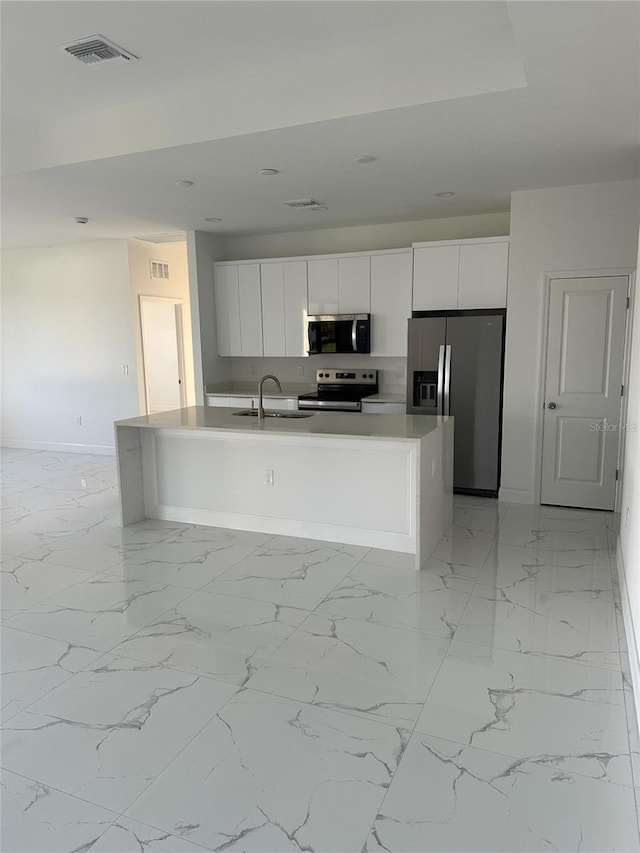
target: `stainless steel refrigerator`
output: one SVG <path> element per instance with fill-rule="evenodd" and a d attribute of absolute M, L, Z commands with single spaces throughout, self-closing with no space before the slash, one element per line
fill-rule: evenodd
<path fill-rule="evenodd" d="M 408 323 L 407 414 L 451 414 L 454 418 L 454 492 L 496 497 L 499 489 L 505 312 L 499 308 L 473 311 L 415 312 Z"/>

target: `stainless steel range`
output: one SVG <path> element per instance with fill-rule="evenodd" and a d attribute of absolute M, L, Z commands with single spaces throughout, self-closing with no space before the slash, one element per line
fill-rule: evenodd
<path fill-rule="evenodd" d="M 378 372 L 367 368 L 354 370 L 320 368 L 316 373 L 317 388 L 315 392 L 309 392 L 298 397 L 298 409 L 315 409 L 325 411 L 361 412 L 362 408 L 361 400 L 365 397 L 378 393 Z"/>

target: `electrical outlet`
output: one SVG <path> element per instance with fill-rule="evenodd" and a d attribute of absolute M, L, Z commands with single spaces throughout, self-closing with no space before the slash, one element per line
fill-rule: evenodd
<path fill-rule="evenodd" d="M 251 376 L 255 376 L 256 374 L 256 367 L 255 363 L 250 363 L 249 368 L 249 372 Z"/>
<path fill-rule="evenodd" d="M 76 425 L 81 426 L 82 424 L 82 417 L 80 416 L 76 416 L 75 421 Z"/>
<path fill-rule="evenodd" d="M 87 488 L 87 483 L 86 479 L 81 478 L 80 482 L 81 488 Z"/>
<path fill-rule="evenodd" d="M 304 366 L 302 365 L 298 365 L 297 368 L 297 375 L 300 376 L 304 376 Z"/>
<path fill-rule="evenodd" d="M 124 375 L 128 375 L 129 371 L 129 365 L 124 363 L 123 363 L 122 367 L 122 371 Z"/>
<path fill-rule="evenodd" d="M 405 369 L 403 366 L 399 366 L 401 367 L 396 368 L 395 374 L 396 378 L 400 379 L 404 379 L 405 377 Z"/>
<path fill-rule="evenodd" d="M 264 474 L 264 486 L 274 486 L 274 471 L 271 469 L 265 469 Z"/>
<path fill-rule="evenodd" d="M 627 506 L 625 514 L 624 526 L 628 528 L 629 523 L 630 513 L 630 508 L 631 507 Z"/>

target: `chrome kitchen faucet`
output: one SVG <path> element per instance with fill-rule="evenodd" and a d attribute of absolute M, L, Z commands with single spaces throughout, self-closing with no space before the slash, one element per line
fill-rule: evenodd
<path fill-rule="evenodd" d="M 269 379 L 273 380 L 276 384 L 279 392 L 282 393 L 282 389 L 280 381 L 275 375 L 267 374 L 260 379 L 258 385 L 258 419 L 264 419 L 265 415 L 263 404 L 263 385 L 265 381 Z"/>

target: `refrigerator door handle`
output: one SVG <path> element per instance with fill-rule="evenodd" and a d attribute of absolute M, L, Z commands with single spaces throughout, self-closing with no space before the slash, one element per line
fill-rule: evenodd
<path fill-rule="evenodd" d="M 444 392 L 445 370 L 445 346 L 442 344 L 439 348 L 437 380 L 437 415 L 444 415 Z"/>
<path fill-rule="evenodd" d="M 451 372 L 451 345 L 447 345 L 445 351 L 444 366 L 443 389 L 443 414 L 448 416 L 450 413 L 450 394 Z"/>

